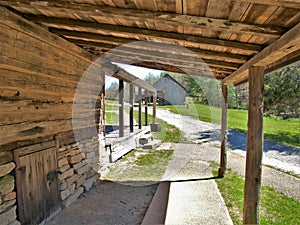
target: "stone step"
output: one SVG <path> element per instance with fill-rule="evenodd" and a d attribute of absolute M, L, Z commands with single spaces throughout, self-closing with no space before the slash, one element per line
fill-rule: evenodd
<path fill-rule="evenodd" d="M 143 149 L 155 149 L 163 142 L 160 140 L 155 139 L 153 140 L 148 143 L 144 145 L 143 144 Z"/>
<path fill-rule="evenodd" d="M 140 137 L 139 138 L 139 144 L 144 145 L 148 143 L 154 139 L 152 134 L 150 133 L 146 134 L 145 134 Z"/>

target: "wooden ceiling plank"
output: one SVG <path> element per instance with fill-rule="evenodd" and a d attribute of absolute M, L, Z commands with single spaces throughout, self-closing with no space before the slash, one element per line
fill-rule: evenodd
<path fill-rule="evenodd" d="M 242 19 L 245 14 L 247 14 L 247 10 L 249 10 L 250 3 L 236 1 L 234 5 L 233 4 L 233 8 L 229 16 L 229 20 L 234 21 L 244 22 L 243 21 L 243 19 Z"/>
<path fill-rule="evenodd" d="M 91 46 L 100 47 L 113 48 L 123 44 L 131 42 L 125 38 L 117 38 L 112 36 L 108 36 L 88 33 L 82 32 L 70 31 L 54 29 L 51 29 L 52 32 L 58 35 L 63 35 L 67 37 L 69 41 L 78 44 L 86 44 Z M 194 54 L 196 54 L 200 57 L 205 58 L 203 59 L 219 58 L 225 61 L 233 62 L 238 63 L 244 63 L 247 61 L 248 57 L 244 55 L 227 53 L 225 52 L 221 52 L 209 50 L 205 50 L 197 48 L 186 48 Z M 172 51 L 176 51 L 179 46 L 174 45 L 174 50 L 169 44 L 167 49 L 163 49 L 164 52 L 168 52 L 168 50 Z M 153 50 L 157 47 L 153 46 Z M 134 41 L 136 40 L 131 40 Z"/>
<path fill-rule="evenodd" d="M 241 82 L 248 76 L 248 69 L 252 66 L 266 66 L 270 64 L 291 53 L 300 49 L 300 23 L 299 23 L 281 37 L 265 48 L 259 53 L 253 57 L 236 71 L 232 74 L 223 80 L 223 83 L 226 84 L 232 83 Z"/>
<path fill-rule="evenodd" d="M 261 4 L 274 6 L 278 6 L 288 8 L 293 8 L 300 9 L 300 4 L 299 0 L 262 0 L 235 0 L 237 1 L 256 4 Z"/>
<path fill-rule="evenodd" d="M 51 24 L 68 26 L 71 28 L 78 27 L 83 29 L 86 28 L 95 29 L 95 31 L 109 32 L 113 32 L 116 34 L 122 34 L 130 36 L 137 35 L 141 37 L 144 36 L 149 37 L 153 37 L 158 40 L 167 40 L 165 39 L 174 40 L 178 40 L 188 42 L 202 43 L 204 44 L 218 46 L 220 45 L 232 49 L 236 49 L 235 48 L 244 50 L 248 50 L 256 52 L 262 48 L 258 45 L 252 44 L 232 41 L 215 39 L 211 38 L 203 37 L 192 35 L 180 34 L 171 32 L 157 31 L 137 28 L 111 25 L 95 23 L 96 22 L 81 21 L 64 19 L 56 18 L 51 18 L 40 16 L 34 16 L 28 15 L 27 17 L 31 20 L 37 22 L 42 23 L 47 26 L 51 26 Z"/>
<path fill-rule="evenodd" d="M 55 3 L 49 2 L 47 6 L 38 6 L 50 12 L 56 13 L 58 15 L 62 13 L 70 15 L 81 13 L 83 16 L 92 18 L 100 22 L 107 23 L 109 18 L 121 18 L 126 20 L 129 19 L 135 21 L 149 21 L 162 24 L 169 24 L 173 26 L 187 26 L 196 29 L 212 30 L 217 31 L 231 33 L 246 33 L 256 35 L 269 36 L 275 38 L 279 36 L 283 31 L 281 27 L 267 26 L 262 26 L 239 23 L 224 19 L 219 19 L 195 16 L 177 14 L 173 13 L 155 12 L 133 9 L 122 9 L 110 7 L 96 6 L 77 4 L 70 4 L 60 1 L 55 1 Z M 6 2 L 1 0 L 0 4 L 11 6 L 23 13 L 26 13 L 26 8 L 33 6 L 30 4 L 19 3 L 18 1 Z"/>

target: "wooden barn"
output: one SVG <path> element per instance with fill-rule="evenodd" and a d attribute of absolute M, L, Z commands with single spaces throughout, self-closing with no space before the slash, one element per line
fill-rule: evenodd
<path fill-rule="evenodd" d="M 222 80 L 223 102 L 222 107 L 221 154 L 219 176 L 224 177 L 226 169 L 227 96 L 227 85 L 249 82 L 249 108 L 244 207 L 244 224 L 259 224 L 259 199 L 261 175 L 261 162 L 263 143 L 263 87 L 264 75 L 300 60 L 300 2 L 296 0 L 222 0 L 192 0 L 72 0 L 40 1 L 16 0 L 0 1 L 0 175 L 0 224 L 37 224 L 56 214 L 63 208 L 71 204 L 101 176 L 101 170 L 108 162 L 108 154 L 104 132 L 105 114 L 104 99 L 105 91 L 105 74 L 119 79 L 119 109 L 124 111 L 124 82 L 130 83 L 132 92 L 135 86 L 139 87 L 139 96 L 145 90 L 154 96 L 152 124 L 155 124 L 156 90 L 147 84 L 113 64 L 114 62 Z M 131 123 L 130 132 L 133 132 L 133 97 L 131 97 L 130 119 Z M 122 128 L 122 119 L 120 116 L 120 136 L 124 135 Z"/>
<path fill-rule="evenodd" d="M 185 103 L 186 95 L 186 90 L 184 86 L 178 82 L 168 74 L 166 74 L 153 84 L 157 91 L 158 102 L 159 105 L 182 105 Z"/>

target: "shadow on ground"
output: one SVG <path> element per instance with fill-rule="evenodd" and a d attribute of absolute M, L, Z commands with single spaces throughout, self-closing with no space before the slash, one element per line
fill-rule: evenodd
<path fill-rule="evenodd" d="M 108 181 L 101 181 L 99 180 L 94 187 L 93 187 L 86 193 L 85 193 L 76 201 L 70 206 L 66 208 L 54 218 L 46 224 L 49 225 L 80 225 L 84 224 L 93 225 L 129 224 L 133 225 L 141 224 L 147 209 L 157 188 L 158 184 L 143 186 L 138 185 L 134 182 L 130 185 L 125 185 Z"/>
<path fill-rule="evenodd" d="M 281 153 L 283 153 L 287 155 L 300 155 L 300 148 L 297 148 L 280 143 L 274 141 L 268 140 L 264 140 L 264 152 L 273 151 L 277 151 Z M 239 149 L 240 150 L 246 151 L 246 146 L 247 134 L 236 130 L 230 129 L 228 131 L 228 143 L 229 147 L 233 150 Z"/>

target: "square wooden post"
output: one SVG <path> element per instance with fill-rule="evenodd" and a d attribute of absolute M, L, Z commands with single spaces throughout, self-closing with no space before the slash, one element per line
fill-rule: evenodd
<path fill-rule="evenodd" d="M 156 107 L 157 97 L 157 93 L 155 92 L 153 92 L 153 109 L 152 120 L 152 124 L 156 124 Z"/>
<path fill-rule="evenodd" d="M 124 82 L 123 80 L 119 80 L 119 106 L 120 104 L 119 109 L 119 137 L 124 137 Z"/>
<path fill-rule="evenodd" d="M 220 167 L 218 172 L 218 176 L 220 177 L 224 177 L 226 171 L 227 161 L 227 116 L 228 102 L 227 91 L 228 93 L 227 85 L 222 85 L 222 97 L 223 95 L 222 102 L 222 108 L 221 135 L 221 148 L 220 163 Z"/>
<path fill-rule="evenodd" d="M 145 126 L 148 126 L 148 92 L 149 91 L 145 90 L 145 99 L 144 97 L 145 101 Z"/>
<path fill-rule="evenodd" d="M 103 127 L 104 131 L 103 129 L 103 134 L 105 137 L 106 133 L 105 131 L 106 123 L 106 116 L 105 101 L 105 96 L 106 94 L 105 89 L 106 89 L 105 82 L 105 73 L 102 73 L 103 80 L 102 91 L 103 95 L 102 104 L 103 102 L 102 109 L 102 113 Z"/>
<path fill-rule="evenodd" d="M 134 130 L 134 107 L 133 109 L 134 105 L 133 96 L 134 88 L 133 84 L 130 83 L 129 90 L 130 88 L 129 93 L 130 91 L 129 96 L 130 111 L 129 116 L 130 128 L 130 132 L 133 132 Z"/>
<path fill-rule="evenodd" d="M 244 199 L 243 220 L 243 224 L 259 224 L 259 206 L 260 194 L 261 178 L 262 164 L 263 142 L 263 105 L 264 83 L 264 67 L 250 67 L 249 72 L 249 97 L 248 120 L 247 146 L 246 159 L 245 183 L 244 190 Z"/>
<path fill-rule="evenodd" d="M 139 86 L 138 91 L 138 126 L 140 130 L 142 127 L 142 90 Z"/>

